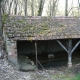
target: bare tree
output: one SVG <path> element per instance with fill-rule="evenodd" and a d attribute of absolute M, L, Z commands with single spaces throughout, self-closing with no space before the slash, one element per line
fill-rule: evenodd
<path fill-rule="evenodd" d="M 1 12 L 2 14 L 6 13 L 8 9 L 6 8 L 9 8 L 5 5 L 7 5 L 7 0 L 3 0 L 1 3 Z"/>
<path fill-rule="evenodd" d="M 69 9 L 68 10 L 68 15 L 71 16 L 74 14 L 73 9 L 73 0 L 72 0 L 71 4 L 71 8 Z"/>
<path fill-rule="evenodd" d="M 25 6 L 25 11 L 24 9 L 25 15 L 26 17 L 27 15 L 27 0 L 24 0 Z"/>
<path fill-rule="evenodd" d="M 1 16 L 2 18 L 1 13 L 1 2 L 4 0 L 0 0 L 0 36 L 2 36 L 2 19 Z"/>
<path fill-rule="evenodd" d="M 80 13 L 80 0 L 78 0 L 78 16 Z"/>
<path fill-rule="evenodd" d="M 11 14 L 12 4 L 14 0 L 13 0 L 11 1 L 10 2 L 9 10 L 8 14 Z"/>
<path fill-rule="evenodd" d="M 78 0 L 78 3 L 80 9 L 80 0 Z"/>
<path fill-rule="evenodd" d="M 44 4 L 45 0 L 40 0 L 39 8 L 38 12 L 38 16 L 41 16 L 42 14 Z"/>
<path fill-rule="evenodd" d="M 17 12 L 18 0 L 15 0 L 14 3 L 15 7 L 14 12 L 15 15 L 17 15 Z"/>
<path fill-rule="evenodd" d="M 65 3 L 65 16 L 68 16 L 68 0 L 66 0 Z"/>
<path fill-rule="evenodd" d="M 31 6 L 32 10 L 31 9 L 32 13 L 32 16 L 34 16 L 34 3 L 33 5 L 34 1 L 35 0 L 32 0 Z"/>
<path fill-rule="evenodd" d="M 58 4 L 57 6 L 58 0 L 52 0 L 54 1 L 50 1 L 50 16 L 54 16 L 54 18 L 57 10 L 57 8 Z"/>

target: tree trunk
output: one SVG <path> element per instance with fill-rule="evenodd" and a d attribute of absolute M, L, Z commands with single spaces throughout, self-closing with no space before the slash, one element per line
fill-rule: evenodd
<path fill-rule="evenodd" d="M 78 0 L 78 3 L 80 9 L 80 0 Z"/>
<path fill-rule="evenodd" d="M 33 5 L 34 1 L 35 0 L 32 0 L 31 6 L 32 12 L 32 16 L 34 16 L 34 3 Z"/>
<path fill-rule="evenodd" d="M 44 3 L 45 1 L 44 0 L 40 0 L 39 8 L 38 12 L 38 16 L 41 16 L 42 14 Z"/>
<path fill-rule="evenodd" d="M 25 4 L 25 16 L 27 16 L 27 0 L 24 0 Z"/>
<path fill-rule="evenodd" d="M 68 0 L 66 0 L 65 3 L 65 16 L 68 16 Z"/>
<path fill-rule="evenodd" d="M 18 0 L 15 0 L 15 8 L 14 12 L 16 13 L 13 14 L 17 15 L 17 10 Z"/>
<path fill-rule="evenodd" d="M 58 0 L 52 0 L 54 1 L 50 1 L 50 16 L 54 16 L 54 18 L 57 10 L 56 9 Z"/>
<path fill-rule="evenodd" d="M 9 10 L 8 14 L 10 15 L 12 6 L 13 0 L 10 2 Z"/>
<path fill-rule="evenodd" d="M 78 16 L 80 13 L 80 0 L 78 0 Z"/>
<path fill-rule="evenodd" d="M 0 36 L 2 36 L 2 23 L 1 12 L 1 0 L 0 2 Z"/>

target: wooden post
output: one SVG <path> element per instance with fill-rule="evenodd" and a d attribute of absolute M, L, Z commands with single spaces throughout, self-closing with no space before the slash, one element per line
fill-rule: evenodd
<path fill-rule="evenodd" d="M 72 67 L 72 52 L 71 54 L 72 46 L 72 41 L 73 40 L 69 39 L 68 50 L 68 67 Z"/>
<path fill-rule="evenodd" d="M 68 67 L 72 67 L 72 55 L 70 54 L 68 54 Z"/>
<path fill-rule="evenodd" d="M 37 55 L 37 42 L 35 40 L 35 48 L 36 60 L 36 66 L 38 70 L 38 66 Z"/>
<path fill-rule="evenodd" d="M 69 38 L 68 49 L 58 40 L 57 41 L 60 45 L 68 54 L 68 67 L 72 67 L 72 54 L 76 48 L 77 48 L 80 43 L 80 39 L 72 49 L 72 40 L 70 39 Z"/>

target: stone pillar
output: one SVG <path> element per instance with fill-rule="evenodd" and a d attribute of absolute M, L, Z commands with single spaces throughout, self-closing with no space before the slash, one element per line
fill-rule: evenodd
<path fill-rule="evenodd" d="M 8 61 L 9 61 L 13 64 L 16 69 L 20 68 L 19 67 L 18 60 L 17 51 L 17 47 L 16 49 L 17 45 L 16 47 L 16 41 L 11 40 L 13 41 L 9 40 L 7 40 L 6 43 L 6 48 L 8 55 Z"/>

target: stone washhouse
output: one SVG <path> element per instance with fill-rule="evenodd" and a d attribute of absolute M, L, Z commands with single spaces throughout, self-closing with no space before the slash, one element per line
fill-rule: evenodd
<path fill-rule="evenodd" d="M 19 55 L 35 54 L 37 56 L 34 56 L 35 60 L 35 64 L 37 68 L 38 64 L 38 60 L 36 59 L 38 59 L 37 55 L 41 53 L 48 53 L 48 55 L 50 51 L 51 55 L 56 51 L 59 50 L 59 51 L 63 50 L 67 53 L 68 57 L 67 56 L 68 60 L 68 67 L 71 67 L 72 65 L 72 54 L 79 45 L 80 43 L 80 18 L 78 17 L 38 17 L 40 16 L 36 17 L 32 17 L 18 16 L 7 16 L 9 17 L 4 18 L 6 17 L 3 18 L 4 22 L 4 24 L 3 33 L 6 44 L 6 48 L 8 55 L 8 60 L 18 69 L 20 69 L 21 65 L 19 63 L 20 61 L 18 57 L 19 57 Z M 27 58 L 27 61 L 30 61 L 31 65 L 35 67 L 34 64 L 34 62 Z M 75 40 L 76 40 L 77 40 L 75 44 L 75 46 L 73 42 Z M 21 58 L 24 62 L 24 58 L 25 57 Z M 58 47 L 59 45 L 59 49 Z M 26 67 L 28 67 L 27 65 Z M 60 56 L 60 53 L 59 54 Z M 49 56 L 50 58 L 50 55 Z"/>

